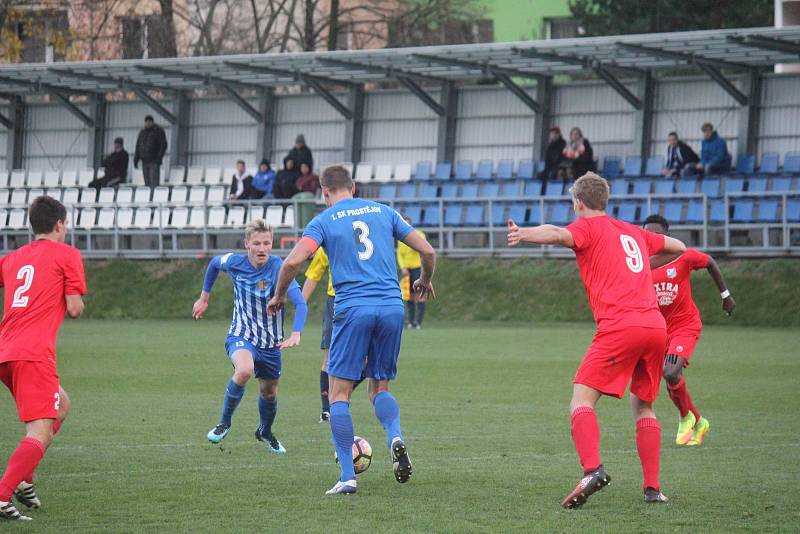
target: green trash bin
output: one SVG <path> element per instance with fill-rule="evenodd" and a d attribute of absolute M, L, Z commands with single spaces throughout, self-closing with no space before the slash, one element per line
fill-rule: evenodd
<path fill-rule="evenodd" d="M 316 214 L 316 206 L 314 202 L 308 202 L 314 200 L 315 196 L 311 193 L 305 192 L 296 193 L 292 198 L 292 200 L 300 200 L 305 201 L 297 204 L 297 208 L 295 216 L 295 220 L 297 228 L 304 229 Z"/>

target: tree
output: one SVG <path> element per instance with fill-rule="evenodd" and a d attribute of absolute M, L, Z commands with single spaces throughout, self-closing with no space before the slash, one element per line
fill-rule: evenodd
<path fill-rule="evenodd" d="M 176 34 L 174 20 L 174 11 L 173 0 L 159 0 L 163 24 L 163 30 L 158 37 L 161 41 L 160 45 L 165 57 L 177 57 L 177 51 Z"/>
<path fill-rule="evenodd" d="M 569 6 L 573 16 L 580 21 L 587 35 L 606 35 L 663 32 L 726 28 L 772 26 L 773 20 L 774 0 L 650 0 L 646 1 L 636 0 L 569 0 Z"/>

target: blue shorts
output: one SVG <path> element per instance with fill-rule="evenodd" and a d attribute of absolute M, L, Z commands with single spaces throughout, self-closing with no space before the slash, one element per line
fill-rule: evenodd
<path fill-rule="evenodd" d="M 334 306 L 335 297 L 327 296 L 326 305 L 323 317 L 322 330 L 322 335 L 320 348 L 323 350 L 329 349 L 331 344 L 333 326 Z"/>
<path fill-rule="evenodd" d="M 237 350 L 246 350 L 250 352 L 253 358 L 254 364 L 254 373 L 256 378 L 272 380 L 279 379 L 281 375 L 282 363 L 281 351 L 278 347 L 268 348 L 257 348 L 249 341 L 243 338 L 234 336 L 227 336 L 225 343 L 226 350 L 229 360 Z"/>
<path fill-rule="evenodd" d="M 355 381 L 364 376 L 380 380 L 393 380 L 397 372 L 397 364 L 404 325 L 404 306 L 391 306 L 355 306 L 340 311 L 334 314 L 332 340 L 327 370 L 329 375 Z"/>

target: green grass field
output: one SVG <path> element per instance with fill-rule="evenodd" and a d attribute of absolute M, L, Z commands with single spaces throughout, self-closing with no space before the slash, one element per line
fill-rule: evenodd
<path fill-rule="evenodd" d="M 40 467 L 38 485 L 44 504 L 24 530 L 47 532 L 474 532 L 597 532 L 795 530 L 800 517 L 794 492 L 800 479 L 800 419 L 798 331 L 787 329 L 708 327 L 687 378 L 698 406 L 713 426 L 704 446 L 690 449 L 673 446 L 677 415 L 665 393 L 656 404 L 663 426 L 662 485 L 670 504 L 646 506 L 642 501 L 639 466 L 627 401 L 604 399 L 599 405 L 603 459 L 614 482 L 579 511 L 561 511 L 559 501 L 576 483 L 580 471 L 569 434 L 567 411 L 571 379 L 594 329 L 592 324 L 429 324 L 425 330 L 406 333 L 396 391 L 415 472 L 410 484 L 398 485 L 392 475 L 383 431 L 373 416 L 364 390 L 355 391 L 353 413 L 357 433 L 369 439 L 375 451 L 372 468 L 359 479 L 359 494 L 348 498 L 322 495 L 337 477 L 328 426 L 318 424 L 319 327 L 311 324 L 301 347 L 285 354 L 276 431 L 290 453 L 274 456 L 252 437 L 257 420 L 255 383 L 251 383 L 222 447 L 210 445 L 204 435 L 216 422 L 229 369 L 222 346 L 227 322 L 81 320 L 64 324 L 58 343 L 61 380 L 74 401 L 70 418 Z M 10 396 L 4 388 L 0 396 L 0 460 L 4 464 L 22 434 Z M 3 531 L 23 531 L 21 525 L 5 525 Z"/>

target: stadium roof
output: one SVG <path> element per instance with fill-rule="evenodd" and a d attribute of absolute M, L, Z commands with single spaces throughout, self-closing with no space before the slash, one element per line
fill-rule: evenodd
<path fill-rule="evenodd" d="M 776 64 L 800 62 L 800 26 L 780 28 L 757 28 L 614 36 L 552 40 L 368 50 L 245 55 L 37 64 L 0 65 L 0 92 L 6 95 L 102 93 L 123 89 L 141 92 L 148 90 L 193 90 L 215 85 L 228 92 L 234 89 L 256 89 L 272 86 L 305 84 L 322 91 L 322 84 L 348 85 L 395 80 L 414 88 L 418 82 L 461 81 L 494 78 L 508 86 L 512 78 L 531 78 L 591 71 L 613 85 L 616 80 L 612 72 L 634 74 L 651 70 L 690 66 L 701 69 L 713 77 L 721 76 L 720 70 L 764 70 Z"/>

